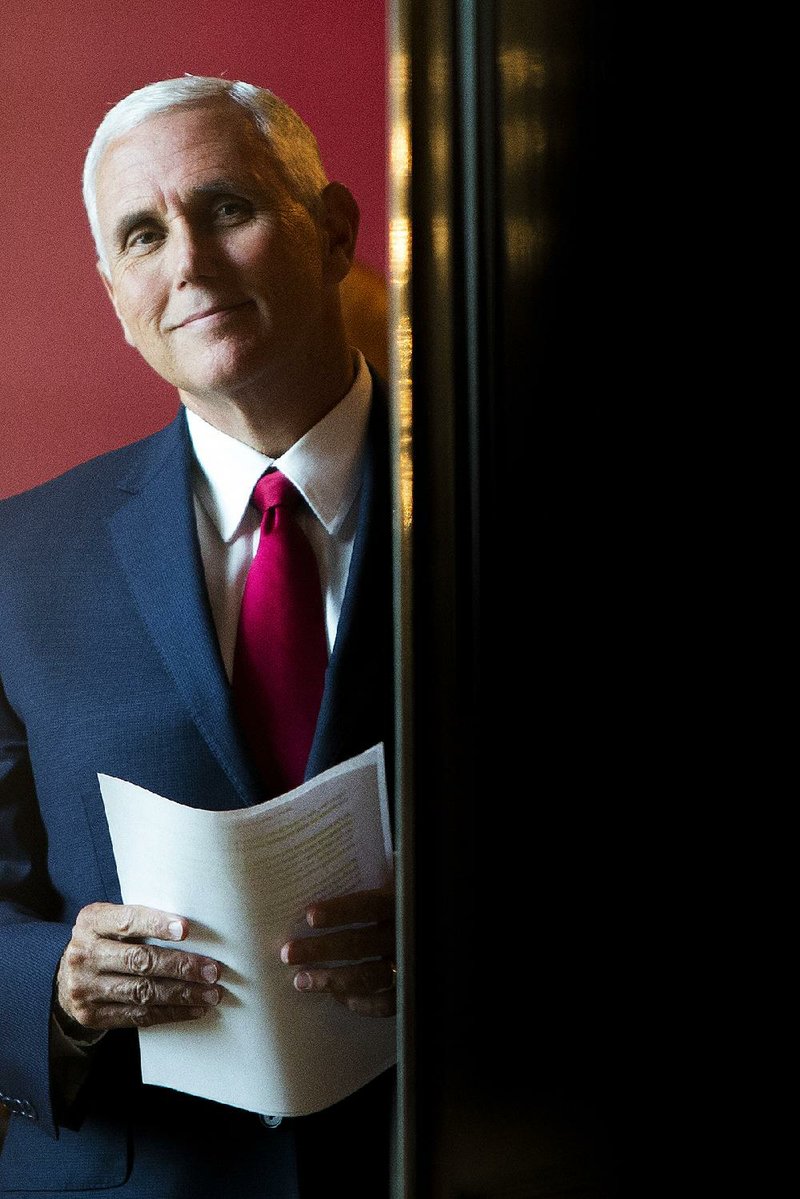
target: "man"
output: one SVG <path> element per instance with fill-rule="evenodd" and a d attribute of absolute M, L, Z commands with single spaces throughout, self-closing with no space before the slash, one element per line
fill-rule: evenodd
<path fill-rule="evenodd" d="M 376 1197 L 388 1193 L 389 1074 L 317 1116 L 279 1121 L 141 1084 L 135 1030 L 145 1025 L 201 1019 L 225 994 L 225 963 L 180 948 L 191 927 L 185 914 L 123 907 L 96 772 L 123 777 L 192 807 L 228 809 L 261 801 L 382 740 L 391 749 L 391 591 L 386 416 L 380 387 L 345 336 L 338 290 L 353 260 L 359 212 L 347 189 L 325 178 L 313 137 L 295 114 L 269 92 L 230 81 L 191 77 L 149 85 L 121 101 L 103 120 L 87 156 L 84 193 L 102 279 L 127 339 L 178 392 L 182 410 L 169 428 L 3 504 L 0 510 L 0 847 L 0 933 L 2 941 L 0 1096 L 13 1115 L 0 1163 L 0 1194 L 117 1196 L 122 1199 L 293 1197 L 335 1192 Z M 265 639 L 247 592 L 271 530 L 255 484 L 276 470 L 287 480 L 292 537 L 313 567 L 324 659 L 300 767 L 282 755 L 303 720 L 293 712 L 288 733 L 268 739 L 256 658 Z M 394 928 L 391 896 L 363 892 L 309 907 L 312 934 L 281 947 L 281 957 L 297 988 L 379 1020 L 394 1014 Z M 285 682 L 290 705 L 313 671 L 305 663 Z M 143 943 L 148 938 L 175 941 L 174 950 Z"/>

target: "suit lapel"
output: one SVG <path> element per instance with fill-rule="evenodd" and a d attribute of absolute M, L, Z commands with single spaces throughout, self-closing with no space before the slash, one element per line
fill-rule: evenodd
<path fill-rule="evenodd" d="M 328 669 L 319 719 L 306 772 L 307 779 L 382 740 L 386 746 L 389 771 L 393 736 L 392 607 L 391 532 L 388 466 L 389 442 L 386 399 L 376 379 L 366 445 L 357 530 L 335 645 Z"/>
<path fill-rule="evenodd" d="M 191 449 L 183 410 L 173 424 L 143 444 L 142 460 L 118 484 L 125 498 L 108 522 L 113 542 L 129 588 L 157 650 L 169 670 L 203 738 L 231 780 L 241 805 L 260 801 L 256 780 L 246 758 L 233 715 L 229 685 L 226 678 L 208 600 L 196 529 L 191 480 Z M 230 807 L 229 796 L 220 797 L 222 807 Z"/>

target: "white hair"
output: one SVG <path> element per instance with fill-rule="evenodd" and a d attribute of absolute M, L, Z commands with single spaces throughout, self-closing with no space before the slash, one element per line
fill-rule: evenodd
<path fill-rule="evenodd" d="M 315 216 L 319 216 L 321 205 L 320 196 L 328 181 L 320 157 L 316 138 L 296 112 L 271 91 L 245 82 L 225 80 L 221 78 L 187 75 L 181 78 L 154 82 L 133 92 L 118 102 L 106 115 L 96 131 L 85 160 L 83 175 L 83 196 L 101 267 L 107 272 L 107 261 L 100 230 L 96 196 L 96 175 L 102 156 L 111 141 L 127 133 L 154 115 L 180 106 L 195 106 L 225 97 L 238 104 L 246 111 L 284 175 L 292 194 Z"/>

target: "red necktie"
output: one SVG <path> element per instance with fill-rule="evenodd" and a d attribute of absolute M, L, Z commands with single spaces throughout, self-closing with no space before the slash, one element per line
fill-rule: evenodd
<path fill-rule="evenodd" d="M 262 513 L 260 542 L 246 580 L 239 621 L 232 679 L 235 708 L 246 740 L 270 796 L 280 794 L 302 783 L 319 712 L 327 663 L 327 646 L 320 582 L 314 552 L 291 512 L 300 498 L 293 484 L 278 471 L 271 471 L 259 478 L 251 500 Z"/>

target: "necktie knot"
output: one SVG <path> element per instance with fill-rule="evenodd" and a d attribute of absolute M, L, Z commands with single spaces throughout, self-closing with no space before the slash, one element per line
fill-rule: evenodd
<path fill-rule="evenodd" d="M 293 483 L 279 471 L 273 470 L 261 476 L 252 492 L 252 501 L 262 514 L 276 507 L 283 506 L 294 507 L 299 499 L 299 494 Z"/>

